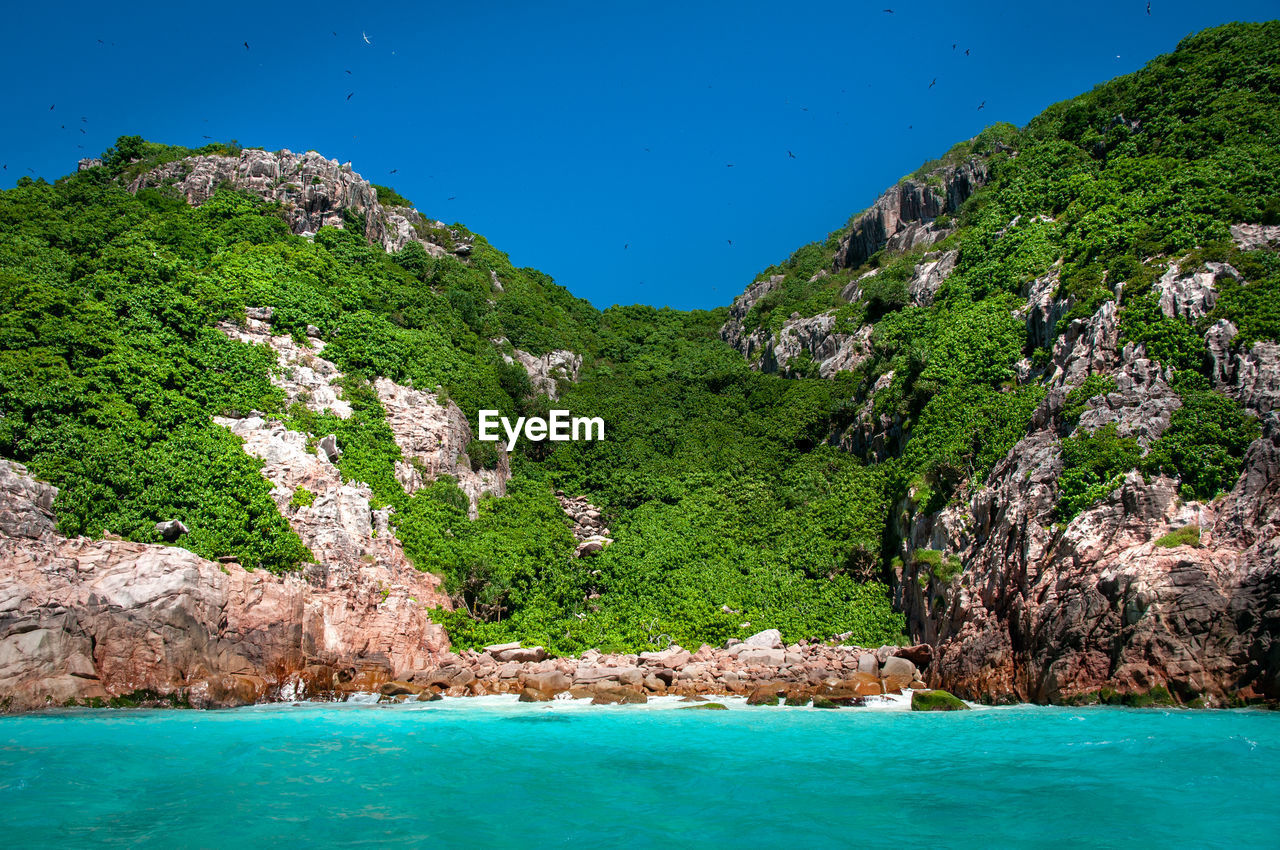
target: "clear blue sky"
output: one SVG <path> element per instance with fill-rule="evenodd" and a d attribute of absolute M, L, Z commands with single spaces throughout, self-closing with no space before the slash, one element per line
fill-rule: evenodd
<path fill-rule="evenodd" d="M 74 170 L 77 157 L 99 153 L 122 134 L 199 147 L 206 136 L 269 149 L 313 150 L 352 164 L 366 179 L 392 185 L 427 214 L 483 233 L 518 265 L 537 267 L 598 306 L 637 302 L 691 309 L 728 303 L 763 268 L 840 226 L 896 179 L 997 120 L 1021 125 L 1048 105 L 1139 67 L 1195 30 L 1234 20 L 1264 20 L 1280 15 L 1278 2 L 1181 2 L 1133 0 L 1063 3 L 849 2 L 490 2 L 479 4 L 118 4 L 34 3 L 6 9 L 7 39 L 0 66 L 7 81 L 0 103 L 8 128 L 0 139 L 0 187 L 30 173 L 52 179 Z"/>

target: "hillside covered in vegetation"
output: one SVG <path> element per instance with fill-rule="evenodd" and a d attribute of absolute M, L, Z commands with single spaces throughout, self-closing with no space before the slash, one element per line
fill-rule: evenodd
<path fill-rule="evenodd" d="M 1280 340 L 1280 257 L 1273 246 L 1233 238 L 1232 225 L 1280 225 L 1280 23 L 1224 26 L 1192 37 L 1142 70 L 1050 108 L 1022 129 L 998 124 L 906 178 L 916 192 L 944 191 L 957 169 L 967 169 L 965 198 L 923 215 L 914 245 L 874 239 L 864 216 L 764 272 L 736 307 L 689 313 L 634 305 L 599 311 L 461 226 L 424 222 L 398 251 L 370 242 L 368 218 L 295 233 L 287 206 L 227 185 L 196 206 L 163 181 L 137 189 L 138 177 L 199 156 L 240 156 L 238 144 L 191 150 L 124 138 L 95 165 L 51 184 L 27 179 L 0 195 L 0 453 L 61 489 L 55 507 L 61 533 L 159 543 L 156 522 L 178 519 L 190 530 L 175 543 L 209 559 L 234 555 L 243 565 L 285 573 L 312 560 L 240 439 L 213 419 L 258 412 L 314 439 L 336 434 L 343 478 L 368 484 L 415 567 L 442 575 L 457 610 L 438 613 L 458 647 L 521 639 L 560 652 L 715 643 L 776 627 L 788 641 L 845 634 L 864 646 L 919 637 L 923 624 L 905 615 L 904 566 L 931 594 L 967 567 L 958 547 L 912 542 L 912 523 L 963 503 L 1026 437 L 1047 399 L 1059 392 L 1053 451 L 1062 464 L 1053 499 L 1055 522 L 1065 524 L 1116 491 L 1131 472 L 1176 479 L 1182 499 L 1209 503 L 1235 485 L 1263 413 L 1224 390 L 1205 334 L 1225 320 L 1235 329 L 1230 351 Z M 606 440 L 587 443 L 519 443 L 505 496 L 480 500 L 478 518 L 468 519 L 468 498 L 447 475 L 410 494 L 395 475 L 402 457 L 372 383 L 381 377 L 452 400 L 473 423 L 480 408 L 523 416 L 553 407 L 512 354 L 568 350 L 584 358 L 577 380 L 560 380 L 554 406 L 606 420 Z M 1120 345 L 1142 346 L 1177 396 L 1166 427 L 1151 437 L 1120 422 L 1076 430 L 1080 419 L 1118 386 L 1115 367 L 1074 371 L 1054 353 L 1073 326 L 1114 309 Z M 286 402 L 273 352 L 229 338 L 218 323 L 244 324 L 247 308 L 269 310 L 272 334 L 324 340 L 324 356 L 342 371 L 349 419 Z M 580 557 L 556 491 L 599 505 L 614 542 L 594 557 Z M 1226 263 L 1203 310 L 1164 310 L 1162 277 Z M 814 344 L 770 368 L 734 339 L 754 338 L 772 352 L 794 326 L 823 316 Z M 830 341 L 854 346 L 846 368 L 822 373 L 814 353 Z M 920 266 L 949 254 L 952 267 L 921 297 Z M 488 444 L 466 451 L 475 469 L 506 462 Z M 381 205 L 408 210 L 410 202 L 386 187 L 374 187 Z"/>

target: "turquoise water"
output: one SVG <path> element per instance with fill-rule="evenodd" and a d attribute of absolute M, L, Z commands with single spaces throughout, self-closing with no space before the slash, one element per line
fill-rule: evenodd
<path fill-rule="evenodd" d="M 516 704 L 501 697 L 394 706 L 336 705 L 269 706 L 219 712 L 118 710 L 71 712 L 0 718 L 0 841 L 7 847 L 63 846 L 238 847 L 299 840 L 309 846 L 546 847 L 805 847 L 892 846 L 930 840 L 943 847 L 1032 846 L 1145 847 L 1280 846 L 1280 713 L 1017 707 L 942 714 L 734 707 L 725 712 L 675 710 L 674 705 L 591 707 L 580 703 Z"/>

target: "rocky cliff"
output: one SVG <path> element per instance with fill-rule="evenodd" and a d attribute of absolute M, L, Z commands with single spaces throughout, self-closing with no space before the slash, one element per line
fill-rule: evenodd
<path fill-rule="evenodd" d="M 995 701 L 1076 701 L 1109 689 L 1133 693 L 1163 686 L 1184 702 L 1223 704 L 1239 699 L 1280 698 L 1280 497 L 1280 419 L 1275 411 L 1280 393 L 1280 346 L 1264 342 L 1232 352 L 1230 323 L 1215 323 L 1204 335 L 1215 355 L 1214 384 L 1262 421 L 1262 436 L 1249 447 L 1240 477 L 1229 492 L 1208 504 L 1180 497 L 1175 480 L 1131 472 L 1117 490 L 1064 525 L 1054 515 L 1062 459 L 1060 437 L 1113 425 L 1146 449 L 1163 433 L 1181 402 L 1170 386 L 1171 372 L 1147 357 L 1142 345 L 1119 346 L 1115 302 L 1107 301 L 1088 319 L 1074 319 L 1057 339 L 1046 379 L 1049 393 L 1034 416 L 1028 433 L 992 471 L 984 485 L 968 484 L 955 504 L 933 514 L 908 513 L 896 593 L 914 632 L 936 648 L 932 679 L 964 696 Z M 1157 284 L 1163 313 L 1200 318 L 1213 305 L 1216 281 L 1239 273 L 1224 264 L 1210 263 L 1197 270 L 1170 269 Z M 1116 389 L 1092 399 L 1074 427 L 1061 416 L 1066 393 L 1090 375 L 1113 376 Z M 923 550 L 938 552 L 963 566 L 958 575 L 941 579 L 914 554 Z M 1029 333 L 1044 314 L 1028 310 Z M 1065 314 L 1064 304 L 1048 310 Z"/>
<path fill-rule="evenodd" d="M 108 539 L 65 538 L 57 534 L 49 507 L 57 491 L 32 479 L 21 465 L 0 460 L 0 617 L 0 700 L 5 711 L 75 704 L 159 702 L 215 707 L 376 689 L 382 682 L 431 668 L 449 644 L 442 628 L 430 619 L 430 608 L 448 604 L 435 577 L 407 567 L 390 544 L 357 555 L 351 544 L 371 522 L 368 506 L 355 492 L 337 492 L 310 517 L 290 518 L 316 550 L 319 564 L 304 577 L 284 577 L 205 560 L 181 548 Z M 325 541 L 307 530 L 325 513 L 334 513 L 338 539 Z"/>
<path fill-rule="evenodd" d="M 973 192 L 985 184 L 989 177 L 989 165 L 983 158 L 974 158 L 958 165 L 944 167 L 923 176 L 904 180 L 882 194 L 869 209 L 854 219 L 836 250 L 833 268 L 857 268 L 878 251 L 903 252 L 920 246 L 933 244 L 946 236 L 949 228 L 937 221 L 941 216 L 954 214 Z"/>
<path fill-rule="evenodd" d="M 1073 306 L 1057 285 L 1057 270 L 1025 287 L 1026 303 L 1017 310 L 1032 346 L 1054 345 L 1047 365 L 1018 364 L 1020 382 L 1040 381 L 1049 391 L 1024 436 L 982 482 L 965 482 L 950 506 L 930 514 L 907 498 L 897 512 L 902 543 L 894 579 L 896 602 L 907 614 L 913 636 L 935 647 L 930 682 L 968 698 L 995 701 L 1069 702 L 1096 698 L 1100 692 L 1142 693 L 1167 687 L 1179 701 L 1226 705 L 1241 699 L 1280 698 L 1280 534 L 1280 413 L 1280 346 L 1266 342 L 1232 348 L 1236 328 L 1220 320 L 1203 333 L 1212 361 L 1213 385 L 1260 419 L 1263 434 L 1248 450 L 1241 475 L 1231 491 L 1208 504 L 1180 497 L 1176 480 L 1131 472 L 1111 495 L 1065 524 L 1057 519 L 1062 437 L 1115 425 L 1117 436 L 1134 438 L 1144 451 L 1165 432 L 1181 401 L 1170 385 L 1173 372 L 1148 357 L 1142 345 L 1121 345 L 1116 302 L 1106 300 L 1093 315 L 1058 324 Z M 1155 285 L 1163 315 L 1199 321 L 1213 308 L 1221 281 L 1242 279 L 1237 270 L 1222 262 L 1184 270 L 1171 264 Z M 847 449 L 879 461 L 902 452 L 906 437 L 901 416 L 876 412 L 870 400 L 839 440 Z M 1093 375 L 1112 377 L 1116 388 L 1089 400 L 1077 423 L 1063 420 L 1065 395 Z M 1268 229 L 1244 227 L 1234 230 L 1240 247 L 1267 245 Z M 890 373 L 882 376 L 870 394 L 890 384 Z M 938 570 L 937 561 L 954 564 L 954 571 Z"/>
<path fill-rule="evenodd" d="M 345 211 L 362 221 L 367 240 L 395 252 L 414 241 L 434 256 L 470 253 L 471 243 L 465 238 L 458 241 L 443 222 L 428 219 L 413 208 L 380 204 L 375 187 L 351 169 L 351 164 L 328 159 L 313 151 L 297 154 L 285 149 L 274 153 L 258 149 L 244 149 L 238 156 L 200 155 L 165 163 L 136 177 L 128 184 L 131 192 L 150 187 L 169 187 L 195 206 L 205 203 L 222 186 L 242 190 L 282 205 L 294 234 L 309 235 L 326 226 L 345 227 Z"/>

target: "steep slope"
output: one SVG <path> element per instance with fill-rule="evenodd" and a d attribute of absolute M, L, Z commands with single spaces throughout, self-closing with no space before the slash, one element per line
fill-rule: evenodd
<path fill-rule="evenodd" d="M 7 476 L 17 508 L 0 507 L 1 578 L 17 617 L 0 618 L 0 655 L 20 660 L 37 630 L 50 639 L 40 664 L 0 676 L 0 692 L 61 694 L 63 686 L 124 688 L 106 634 L 189 629 L 198 645 L 174 667 L 139 668 L 163 693 L 203 693 L 198 675 L 254 675 L 252 693 L 284 692 L 313 664 L 383 677 L 443 661 L 444 626 L 455 649 L 522 640 L 561 654 L 723 644 L 774 627 L 789 647 L 836 637 L 866 647 L 918 638 L 929 645 L 911 653 L 933 682 L 986 701 L 1170 698 L 1211 703 L 1278 698 L 1275 512 L 1280 280 L 1280 24 L 1228 26 L 1194 36 L 1144 70 L 1052 108 L 1022 129 L 998 124 L 907 177 L 846 226 L 763 273 L 730 309 L 688 313 L 634 306 L 597 311 L 457 224 L 445 226 L 323 156 L 215 145 L 195 151 L 124 137 L 97 162 L 55 184 L 26 180 L 0 196 L 0 456 L 31 469 Z M 525 441 L 510 455 L 471 438 L 477 409 L 544 414 L 552 404 L 607 421 L 604 441 L 553 444 Z M 127 600 L 100 608 L 95 575 L 118 583 L 132 571 L 157 577 L 157 598 L 195 600 L 200 616 Z M 221 631 L 219 611 L 239 610 L 237 591 L 281 601 L 269 653 L 251 630 Z M 317 606 L 358 627 L 323 657 L 307 612 Z"/>
<path fill-rule="evenodd" d="M 914 636 L 936 647 L 933 681 L 965 696 L 989 700 L 1086 701 L 1105 693 L 1169 688 L 1181 701 L 1221 702 L 1280 694 L 1275 513 L 1279 325 L 1269 304 L 1280 292 L 1280 87 L 1280 24 L 1225 26 L 1193 37 L 1143 70 L 1049 109 L 1023 129 L 993 127 L 889 191 L 845 229 L 765 273 L 736 301 L 720 334 L 758 368 L 788 375 L 814 374 L 853 383 L 848 421 L 835 438 L 853 454 L 892 468 L 895 511 L 885 546 L 896 598 Z"/>

